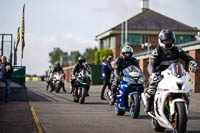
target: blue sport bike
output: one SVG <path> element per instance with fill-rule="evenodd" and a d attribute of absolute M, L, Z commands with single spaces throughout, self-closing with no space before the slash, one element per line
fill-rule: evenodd
<path fill-rule="evenodd" d="M 116 97 L 117 95 L 115 106 L 115 111 L 117 115 L 124 115 L 126 111 L 127 112 L 130 112 L 132 118 L 138 118 L 140 111 L 140 106 L 141 94 L 144 90 L 144 87 L 145 77 L 142 73 L 140 69 L 135 66 L 131 65 L 123 70 L 123 78 L 120 82 L 120 84 L 118 88 L 117 87 Z"/>

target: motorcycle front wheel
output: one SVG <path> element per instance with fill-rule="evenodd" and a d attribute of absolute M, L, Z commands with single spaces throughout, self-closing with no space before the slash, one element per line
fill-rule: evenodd
<path fill-rule="evenodd" d="M 80 93 L 79 91 L 80 96 L 79 103 L 82 104 L 85 102 L 86 88 L 80 88 Z"/>
<path fill-rule="evenodd" d="M 138 93 L 131 95 L 131 96 L 129 100 L 130 100 L 130 109 L 131 117 L 134 118 L 138 118 L 140 111 L 140 100 L 139 93 Z"/>
<path fill-rule="evenodd" d="M 74 88 L 73 96 L 74 100 L 74 102 L 79 102 L 79 96 L 77 90 L 77 88 Z"/>
<path fill-rule="evenodd" d="M 176 104 L 175 113 L 174 122 L 172 123 L 175 127 L 177 129 L 178 133 L 186 133 L 187 121 L 188 117 L 187 116 L 185 105 L 185 103 L 183 102 L 177 102 Z"/>

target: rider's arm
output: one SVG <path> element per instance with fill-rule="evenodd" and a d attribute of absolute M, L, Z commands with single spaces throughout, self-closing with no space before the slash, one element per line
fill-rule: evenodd
<path fill-rule="evenodd" d="M 183 48 L 177 48 L 178 52 L 178 58 L 181 58 L 184 62 L 185 60 L 185 68 L 187 72 L 189 67 L 190 61 L 194 61 L 195 62 L 194 58 L 186 54 L 182 49 Z"/>
<path fill-rule="evenodd" d="M 159 59 L 158 56 L 159 58 L 158 53 L 158 49 L 154 49 L 152 52 L 152 59 L 150 64 L 148 64 L 152 66 L 148 68 L 152 70 L 149 70 L 153 73 L 157 72 L 156 71 L 156 67 L 160 64 L 158 64 Z"/>
<path fill-rule="evenodd" d="M 78 65 L 76 64 L 73 71 L 73 75 L 75 75 L 77 73 L 78 69 Z"/>
<path fill-rule="evenodd" d="M 178 48 L 178 51 L 179 55 L 178 53 L 179 57 L 180 58 L 186 62 L 187 64 L 191 61 L 195 61 L 194 58 L 188 55 L 184 52 L 182 48 Z"/>
<path fill-rule="evenodd" d="M 120 77 L 121 63 L 121 62 L 120 58 L 117 58 L 115 62 L 115 64 L 114 73 L 115 77 L 119 78 Z"/>
<path fill-rule="evenodd" d="M 137 59 L 133 57 L 134 65 L 141 70 Z"/>

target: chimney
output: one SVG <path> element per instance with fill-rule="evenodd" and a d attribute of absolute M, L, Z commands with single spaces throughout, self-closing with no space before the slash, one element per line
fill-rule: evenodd
<path fill-rule="evenodd" d="M 149 9 L 149 0 L 141 0 L 141 4 L 142 12 L 146 10 L 147 9 Z"/>

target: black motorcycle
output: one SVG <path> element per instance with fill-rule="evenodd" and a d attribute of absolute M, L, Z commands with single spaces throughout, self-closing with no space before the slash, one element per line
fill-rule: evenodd
<path fill-rule="evenodd" d="M 83 104 L 85 101 L 85 97 L 88 96 L 88 92 L 90 87 L 91 79 L 91 77 L 87 69 L 82 69 L 76 76 L 76 80 L 75 80 L 73 93 L 72 93 L 74 98 L 74 102 L 80 102 L 78 103 Z"/>

